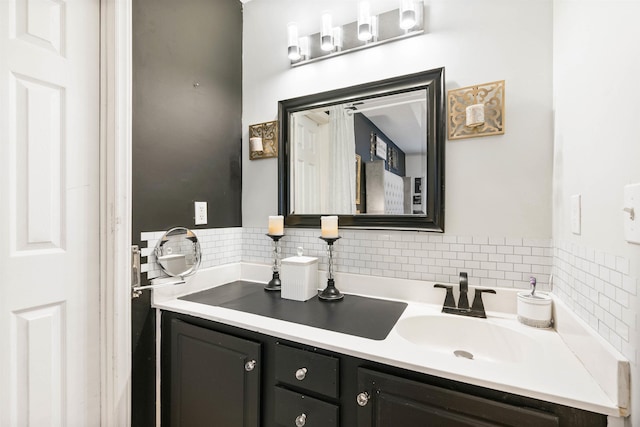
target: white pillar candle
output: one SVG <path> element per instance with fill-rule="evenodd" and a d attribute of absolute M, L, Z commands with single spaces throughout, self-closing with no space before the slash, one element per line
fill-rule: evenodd
<path fill-rule="evenodd" d="M 481 104 L 476 104 L 470 105 L 466 107 L 466 127 L 477 127 L 483 125 L 485 121 L 485 113 L 484 108 L 485 108 L 484 104 L 480 103 Z"/>
<path fill-rule="evenodd" d="M 269 216 L 268 231 L 268 235 L 284 235 L 284 220 L 283 216 Z"/>
<path fill-rule="evenodd" d="M 321 236 L 327 238 L 338 238 L 338 216 L 321 216 Z"/>
<path fill-rule="evenodd" d="M 253 152 L 262 152 L 263 150 L 263 142 L 262 138 L 258 137 L 253 137 L 251 138 L 250 139 L 250 151 Z"/>

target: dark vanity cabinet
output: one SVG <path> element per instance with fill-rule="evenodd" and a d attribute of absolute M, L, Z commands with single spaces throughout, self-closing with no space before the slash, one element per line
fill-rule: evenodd
<path fill-rule="evenodd" d="M 243 427 L 250 426 L 281 427 L 387 427 L 410 426 L 464 427 L 607 427 L 607 416 L 538 400 L 431 376 L 281 339 L 247 330 L 171 312 L 162 312 L 162 425 Z"/>
<path fill-rule="evenodd" d="M 261 343 L 225 334 L 178 320 L 172 319 L 169 326 L 170 331 L 169 340 L 164 345 L 168 350 L 169 359 L 163 370 L 162 385 L 169 398 L 165 401 L 170 409 L 162 414 L 162 425 L 173 426 L 224 426 L 259 427 L 261 384 Z"/>
<path fill-rule="evenodd" d="M 359 389 L 364 390 L 357 396 L 358 410 L 358 427 L 409 426 L 467 427 L 557 427 L 561 425 L 557 415 L 510 405 L 411 380 L 366 369 L 358 369 Z"/>

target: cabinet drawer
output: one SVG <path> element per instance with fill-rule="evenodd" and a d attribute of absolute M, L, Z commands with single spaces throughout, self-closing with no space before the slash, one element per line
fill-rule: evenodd
<path fill-rule="evenodd" d="M 275 387 L 275 421 L 279 426 L 288 427 L 304 426 L 305 427 L 338 427 L 339 408 L 338 406 L 294 392 L 279 387 Z"/>
<path fill-rule="evenodd" d="M 337 398 L 339 394 L 338 386 L 339 376 L 339 361 L 337 358 L 313 352 L 299 349 L 278 344 L 275 350 L 275 377 L 278 382 L 321 394 L 328 397 Z"/>

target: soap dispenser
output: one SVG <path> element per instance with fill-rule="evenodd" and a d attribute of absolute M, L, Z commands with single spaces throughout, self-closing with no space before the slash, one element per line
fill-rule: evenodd
<path fill-rule="evenodd" d="M 536 281 L 535 277 L 530 277 L 530 282 L 531 290 L 517 293 L 517 317 L 520 322 L 526 325 L 539 328 L 549 328 L 552 324 L 552 297 L 547 293 L 536 291 Z"/>

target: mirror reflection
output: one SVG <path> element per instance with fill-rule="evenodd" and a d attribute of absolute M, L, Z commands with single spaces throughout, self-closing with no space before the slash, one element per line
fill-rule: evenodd
<path fill-rule="evenodd" d="M 426 116 L 427 94 L 425 89 L 401 93 L 373 98 L 358 99 L 334 105 L 295 112 L 291 116 L 290 124 L 292 171 L 291 214 L 386 214 L 399 215 L 426 214 L 421 184 L 426 178 Z"/>
<path fill-rule="evenodd" d="M 445 140 L 444 67 L 417 73 L 285 100 L 279 102 L 280 145 L 279 170 L 279 213 L 285 216 L 285 225 L 297 227 L 319 227 L 320 215 L 339 215 L 340 227 L 357 228 L 387 228 L 444 231 L 444 170 Z"/>
<path fill-rule="evenodd" d="M 201 248 L 197 237 L 193 231 L 183 227 L 176 227 L 167 231 L 157 243 L 154 251 L 158 263 L 165 274 L 174 277 L 178 276 L 185 277 L 195 273 L 199 266 L 201 259 Z"/>

